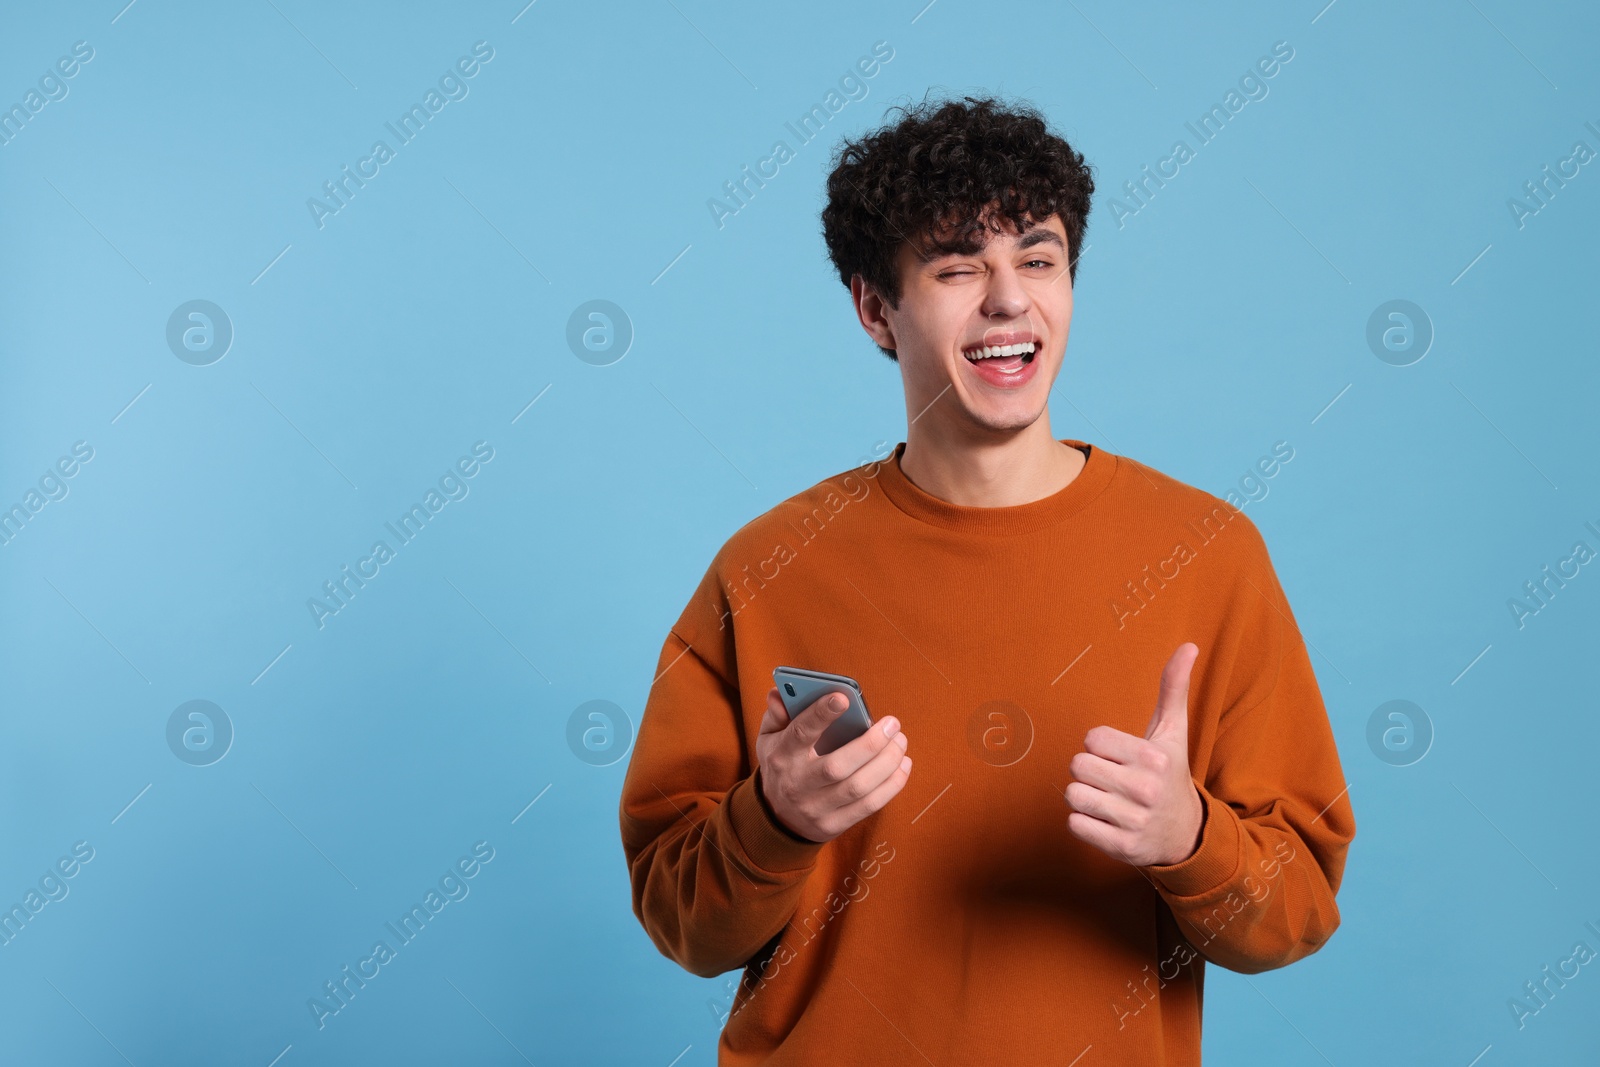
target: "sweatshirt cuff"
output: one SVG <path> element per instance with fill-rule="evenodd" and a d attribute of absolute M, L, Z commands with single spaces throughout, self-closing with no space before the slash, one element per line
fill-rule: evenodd
<path fill-rule="evenodd" d="M 1203 824 L 1200 843 L 1192 855 L 1178 863 L 1167 865 L 1148 865 L 1143 868 L 1162 888 L 1175 897 L 1191 898 L 1206 895 L 1231 882 L 1238 871 L 1241 863 L 1242 832 L 1239 819 L 1230 806 L 1211 795 L 1200 783 L 1195 782 L 1204 805 Z"/>
<path fill-rule="evenodd" d="M 760 794 L 759 766 L 751 775 L 737 783 L 727 794 L 726 800 L 734 833 L 746 856 L 757 867 L 773 873 L 784 873 L 810 868 L 825 843 L 800 838 L 781 825 Z"/>

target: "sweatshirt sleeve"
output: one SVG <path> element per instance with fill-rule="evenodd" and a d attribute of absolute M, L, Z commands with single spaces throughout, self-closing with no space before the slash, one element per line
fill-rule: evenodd
<path fill-rule="evenodd" d="M 696 975 L 710 978 L 745 965 L 788 923 L 799 904 L 802 887 L 824 845 L 800 838 L 778 823 L 761 794 L 759 776 L 746 745 L 738 691 L 705 657 L 722 660 L 720 647 L 697 648 L 673 629 L 664 643 L 623 787 L 620 806 L 622 841 L 631 879 L 634 912 L 659 951 Z"/>
<path fill-rule="evenodd" d="M 1237 972 L 1256 973 L 1289 964 L 1321 948 L 1340 923 L 1335 897 L 1356 826 L 1331 728 L 1305 645 L 1257 531 L 1245 523 L 1259 547 L 1259 565 L 1246 568 L 1239 579 L 1239 605 L 1249 618 L 1239 644 L 1262 650 L 1257 669 L 1275 678 L 1260 698 L 1240 709 L 1224 709 L 1206 766 L 1191 768 L 1204 808 L 1200 842 L 1194 854 L 1179 863 L 1144 867 L 1194 948 L 1210 961 Z"/>

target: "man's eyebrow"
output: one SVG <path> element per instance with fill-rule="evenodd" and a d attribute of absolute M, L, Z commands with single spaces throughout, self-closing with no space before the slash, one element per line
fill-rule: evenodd
<path fill-rule="evenodd" d="M 986 244 L 973 237 L 962 237 L 941 242 L 929 241 L 927 245 L 928 252 L 924 259 L 930 260 L 950 255 L 978 255 L 985 249 Z M 1054 243 L 1065 252 L 1065 242 L 1054 230 L 1043 226 L 1035 226 L 1026 232 L 1017 242 L 1018 250 L 1024 250 L 1045 242 Z"/>
<path fill-rule="evenodd" d="M 1060 235 L 1051 229 L 1043 227 L 1037 227 L 1027 232 L 1018 242 L 1018 249 L 1025 249 L 1044 242 L 1051 242 L 1065 250 L 1065 244 Z"/>
<path fill-rule="evenodd" d="M 986 246 L 974 237 L 965 236 L 941 241 L 925 238 L 923 242 L 922 259 L 929 261 L 951 255 L 975 255 L 981 253 Z"/>

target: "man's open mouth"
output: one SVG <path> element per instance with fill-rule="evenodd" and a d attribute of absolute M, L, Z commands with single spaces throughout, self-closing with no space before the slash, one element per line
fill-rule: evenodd
<path fill-rule="evenodd" d="M 964 356 L 971 363 L 985 362 L 995 370 L 1005 373 L 1018 373 L 1034 359 L 1036 344 L 1030 341 L 1021 343 L 993 346 L 984 346 L 962 352 Z"/>

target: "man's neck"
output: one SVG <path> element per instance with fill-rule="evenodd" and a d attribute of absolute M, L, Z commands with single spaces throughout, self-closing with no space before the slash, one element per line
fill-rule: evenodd
<path fill-rule="evenodd" d="M 927 493 L 957 505 L 977 507 L 1004 507 L 1029 503 L 1059 492 L 1079 475 L 1087 460 L 1079 449 L 1063 444 L 1052 436 L 1047 411 L 1028 428 L 1008 436 L 973 438 L 939 434 L 931 430 L 923 432 L 912 423 L 900 466 L 908 478 Z"/>

